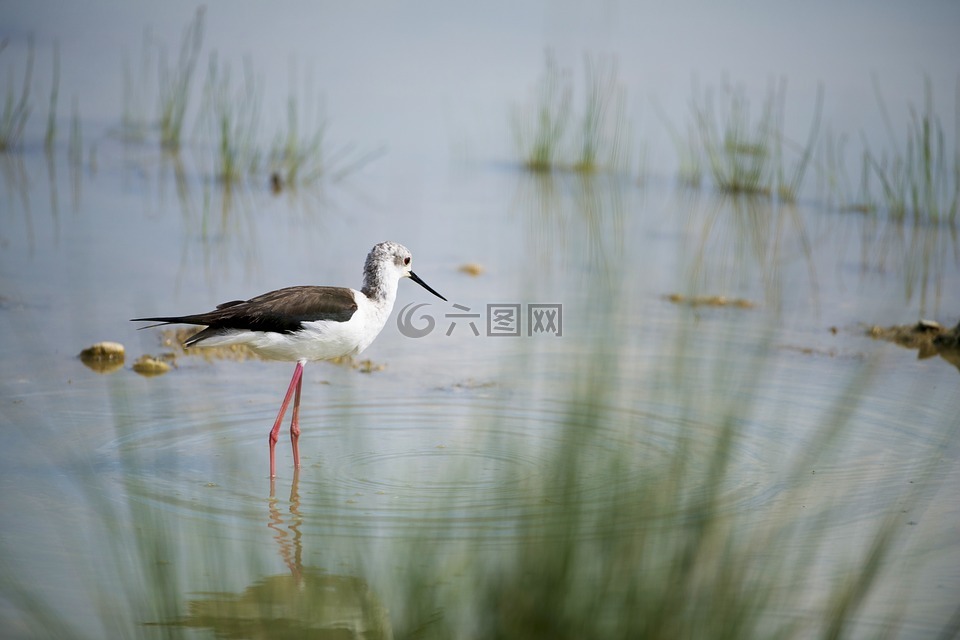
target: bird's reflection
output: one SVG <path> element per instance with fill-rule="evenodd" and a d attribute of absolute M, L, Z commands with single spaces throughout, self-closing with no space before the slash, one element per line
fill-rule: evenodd
<path fill-rule="evenodd" d="M 276 497 L 276 479 L 271 477 L 270 484 L 269 517 L 267 526 L 274 531 L 274 539 L 279 547 L 280 554 L 295 579 L 300 580 L 302 576 L 302 535 L 301 531 L 302 517 L 300 511 L 299 476 L 300 468 L 294 467 L 289 499 L 289 525 L 285 527 L 280 502 Z"/>
<path fill-rule="evenodd" d="M 303 537 L 301 528 L 305 518 L 301 508 L 299 489 L 299 473 L 294 471 L 288 504 L 275 496 L 275 481 L 271 481 L 267 526 L 272 530 L 282 558 L 290 572 L 261 578 L 239 593 L 215 593 L 187 602 L 188 614 L 179 622 L 179 626 L 210 629 L 219 638 L 289 638 L 390 640 L 393 634 L 386 607 L 363 579 L 353 576 L 333 575 L 303 565 Z"/>

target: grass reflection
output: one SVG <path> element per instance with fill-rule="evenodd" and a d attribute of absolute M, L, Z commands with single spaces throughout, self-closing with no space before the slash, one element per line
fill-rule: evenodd
<path fill-rule="evenodd" d="M 917 301 L 919 306 L 918 319 L 931 314 L 937 315 L 945 302 L 952 302 L 952 297 L 944 288 L 944 278 L 960 265 L 960 233 L 954 225 L 947 223 L 932 223 L 916 220 L 881 220 L 865 217 L 857 223 L 860 228 L 861 268 L 864 277 L 869 272 L 885 273 L 889 272 L 898 274 L 902 283 L 904 300 L 908 302 Z"/>
<path fill-rule="evenodd" d="M 696 293 L 732 295 L 753 289 L 755 279 L 759 278 L 765 304 L 777 309 L 782 301 L 782 278 L 787 262 L 801 259 L 806 266 L 811 292 L 816 293 L 818 284 L 811 240 L 804 217 L 793 205 L 772 199 L 740 194 L 708 199 L 704 206 L 694 199 L 686 209 L 689 220 L 686 225 L 693 235 L 692 250 L 688 257 L 690 268 L 689 282 Z"/>
<path fill-rule="evenodd" d="M 595 174 L 534 172 L 518 174 L 512 207 L 528 221 L 527 225 L 532 252 L 548 274 L 552 261 L 583 253 L 589 256 L 589 262 L 597 268 L 596 273 L 609 280 L 624 254 L 624 229 L 625 217 L 633 203 L 633 185 L 627 178 L 613 174 Z"/>

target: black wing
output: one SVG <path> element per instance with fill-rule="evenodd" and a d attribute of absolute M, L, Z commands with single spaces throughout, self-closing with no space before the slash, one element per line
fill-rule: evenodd
<path fill-rule="evenodd" d="M 205 313 L 183 316 L 138 318 L 133 321 L 150 321 L 162 324 L 183 324 L 206 325 L 210 330 L 204 338 L 226 329 L 240 329 L 288 333 L 300 330 L 304 321 L 324 321 L 345 322 L 351 319 L 358 308 L 352 290 L 340 287 L 294 286 L 269 292 L 245 301 L 232 301 L 218 305 L 216 310 Z M 201 340 L 198 333 L 190 342 Z"/>

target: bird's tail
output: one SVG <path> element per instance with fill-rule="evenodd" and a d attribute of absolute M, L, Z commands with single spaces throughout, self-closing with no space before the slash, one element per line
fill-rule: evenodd
<path fill-rule="evenodd" d="M 144 318 L 138 318 L 132 319 L 129 321 L 138 322 L 152 322 L 155 324 L 146 325 L 138 328 L 138 330 L 147 329 L 170 324 L 185 323 L 190 324 L 189 320 L 184 317 L 148 317 Z"/>

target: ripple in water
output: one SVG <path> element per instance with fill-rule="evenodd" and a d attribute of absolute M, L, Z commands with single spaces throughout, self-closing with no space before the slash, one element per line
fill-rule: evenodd
<path fill-rule="evenodd" d="M 679 398 L 637 399 L 633 408 L 605 407 L 600 420 L 571 420 L 570 407 L 563 399 L 542 399 L 483 388 L 453 394 L 437 390 L 401 397 L 369 396 L 361 402 L 332 402 L 320 397 L 303 406 L 301 446 L 304 467 L 294 488 L 285 425 L 277 450 L 280 475 L 276 482 L 277 495 L 296 494 L 297 509 L 329 533 L 348 536 L 395 537 L 468 537 L 493 533 L 507 538 L 529 528 L 547 529 L 572 513 L 580 517 L 602 514 L 612 500 L 648 500 L 661 489 L 668 494 L 678 454 L 689 458 L 683 491 L 687 504 L 657 504 L 648 511 L 633 509 L 617 526 L 635 527 L 676 520 L 691 501 L 716 489 L 696 469 L 705 467 L 720 437 L 722 417 L 705 412 L 681 415 Z M 138 477 L 134 498 L 202 518 L 261 518 L 267 493 L 265 436 L 273 417 L 269 401 L 234 405 L 209 424 L 184 425 L 169 417 L 122 434 L 110 447 L 142 464 L 127 464 L 123 472 Z M 834 399 L 835 380 L 804 367 L 790 374 L 796 407 L 788 412 L 781 385 L 755 390 L 754 409 L 740 420 L 716 506 L 725 515 L 766 509 L 795 487 L 786 473 L 795 456 L 814 440 L 818 420 Z M 822 477 L 838 486 L 852 482 L 891 489 L 919 467 L 915 457 L 896 458 L 889 453 L 903 435 L 892 408 L 896 396 L 862 410 L 871 427 L 866 431 L 853 419 L 853 441 L 861 445 L 846 467 L 819 461 Z M 865 496 L 856 518 L 886 508 L 882 501 Z M 818 497 L 816 485 L 800 497 Z M 213 398 L 211 404 L 231 406 L 226 400 Z"/>

